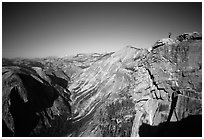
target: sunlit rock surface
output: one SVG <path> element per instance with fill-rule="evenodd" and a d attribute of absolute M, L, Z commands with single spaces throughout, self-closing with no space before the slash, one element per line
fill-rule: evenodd
<path fill-rule="evenodd" d="M 78 136 L 85 137 L 90 136 L 94 137 L 151 136 L 202 136 L 202 70 L 202 35 L 195 32 L 193 33 L 185 33 L 174 39 L 166 38 L 157 41 L 150 50 L 136 48 L 131 46 L 128 46 L 116 52 L 101 54 L 79 54 L 75 56 L 59 58 L 29 59 L 17 59 L 15 60 L 3 59 L 2 106 L 3 132 L 3 136 Z"/>

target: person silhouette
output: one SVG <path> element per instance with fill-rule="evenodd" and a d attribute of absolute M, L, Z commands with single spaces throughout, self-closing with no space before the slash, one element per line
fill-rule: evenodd
<path fill-rule="evenodd" d="M 171 38 L 171 32 L 169 32 L 168 37 Z"/>

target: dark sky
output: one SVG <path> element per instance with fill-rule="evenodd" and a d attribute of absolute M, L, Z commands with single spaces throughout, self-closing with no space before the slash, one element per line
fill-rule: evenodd
<path fill-rule="evenodd" d="M 150 48 L 158 39 L 168 37 L 168 32 L 172 32 L 172 37 L 175 37 L 180 34 L 186 32 L 202 32 L 202 3 L 136 3 L 138 2 L 132 3 L 4 3 L 2 5 L 2 56 L 11 58 L 16 57 L 35 57 L 58 56 L 73 55 L 78 53 L 107 52 L 116 51 L 128 45 L 141 48 Z"/>

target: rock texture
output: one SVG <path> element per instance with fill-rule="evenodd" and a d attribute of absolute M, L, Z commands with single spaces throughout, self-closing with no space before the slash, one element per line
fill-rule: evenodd
<path fill-rule="evenodd" d="M 52 127 L 53 122 L 57 122 L 62 125 L 66 119 L 66 117 L 70 116 L 69 96 L 69 92 L 63 84 L 67 84 L 67 81 L 61 78 L 57 77 L 49 78 L 49 76 L 44 73 L 40 67 L 35 67 L 28 69 L 22 67 L 16 66 L 11 66 L 7 67 L 3 67 L 2 72 L 3 72 L 2 93 L 2 106 L 3 130 L 3 136 L 34 136 L 38 135 L 41 136 L 48 135 L 52 135 L 51 130 L 60 130 L 61 127 Z M 58 85 L 58 81 L 62 81 L 59 83 L 62 85 Z M 59 119 L 65 117 L 63 120 Z M 8 132 L 10 134 L 5 134 Z"/>
<path fill-rule="evenodd" d="M 116 52 L 104 54 L 80 54 L 73 57 L 55 58 L 51 58 L 28 60 L 13 60 L 3 59 L 3 90 L 2 101 L 3 135 L 24 136 L 78 136 L 82 137 L 89 136 L 95 137 L 104 136 L 114 137 L 133 136 L 202 136 L 202 71 L 202 35 L 195 32 L 193 33 L 185 33 L 174 39 L 169 38 L 158 40 L 150 50 L 140 49 L 128 46 Z M 23 124 L 22 121 L 27 121 Z"/>

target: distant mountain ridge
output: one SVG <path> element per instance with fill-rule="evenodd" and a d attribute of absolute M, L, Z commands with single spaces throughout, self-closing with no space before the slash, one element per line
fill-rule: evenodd
<path fill-rule="evenodd" d="M 192 129 L 185 122 L 191 120 L 190 115 L 198 116 L 202 115 L 202 34 L 194 32 L 192 33 L 185 33 L 180 35 L 174 39 L 170 38 L 161 39 L 154 44 L 150 50 L 137 48 L 128 46 L 116 52 L 101 54 L 79 54 L 72 57 L 54 58 L 18 59 L 14 60 L 8 59 L 3 59 L 2 76 L 2 104 L 3 136 L 96 136 L 110 137 L 123 136 L 201 136 L 202 130 L 202 122 Z M 185 131 L 193 131 L 185 134 Z M 28 122 L 22 124 L 24 120 Z M 185 124 L 185 128 L 180 127 Z"/>

